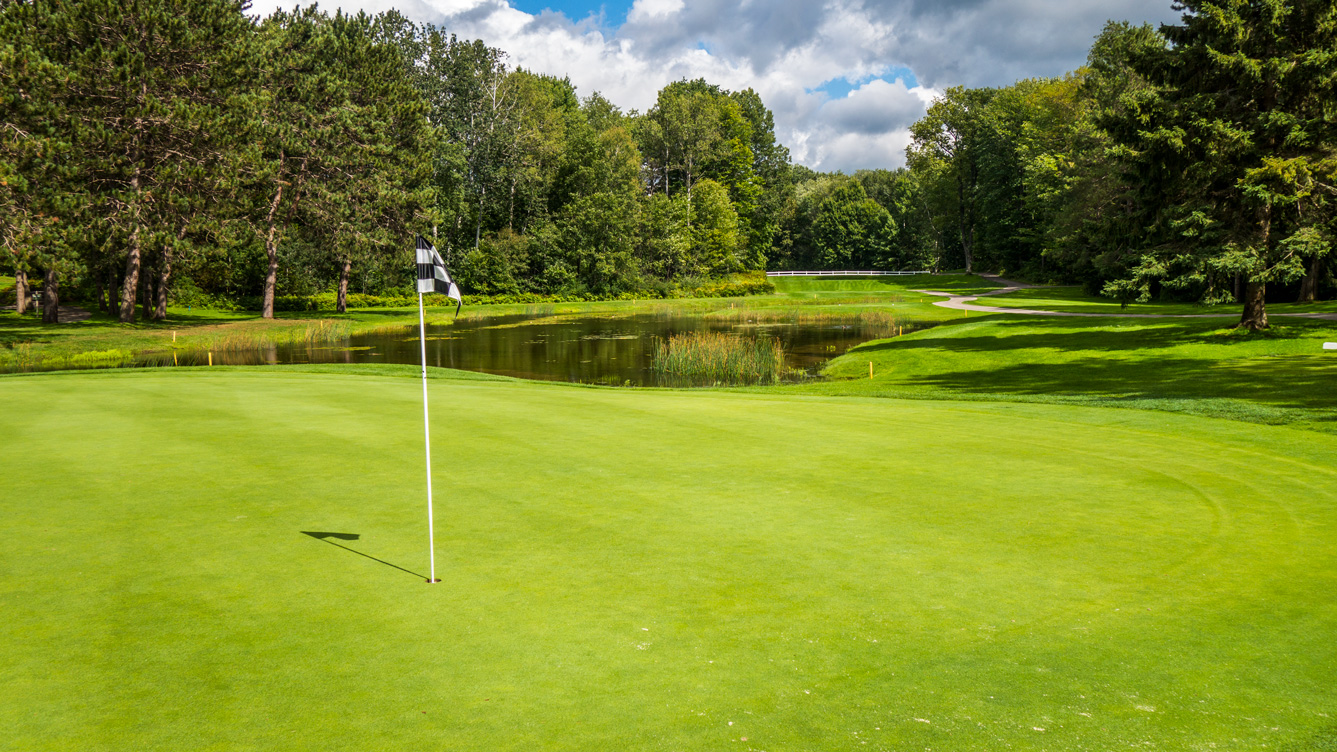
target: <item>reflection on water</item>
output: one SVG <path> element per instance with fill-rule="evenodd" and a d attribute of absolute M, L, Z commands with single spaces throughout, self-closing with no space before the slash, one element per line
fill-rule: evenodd
<path fill-rule="evenodd" d="M 427 365 L 525 378 L 601 384 L 646 386 L 662 384 L 649 368 L 659 343 L 672 335 L 697 331 L 730 332 L 746 336 L 776 337 L 784 347 L 787 365 L 795 370 L 794 379 L 815 376 L 824 362 L 865 341 L 894 334 L 896 329 L 885 320 L 871 320 L 854 317 L 782 318 L 775 320 L 726 319 L 694 316 L 643 314 L 623 317 L 531 317 L 522 315 L 463 321 L 428 327 L 426 341 Z M 212 353 L 214 365 L 244 365 L 307 363 L 388 363 L 417 364 L 420 359 L 417 326 L 352 335 L 345 342 L 313 347 L 302 343 Z M 136 366 L 204 365 L 208 354 L 195 351 L 141 355 Z"/>

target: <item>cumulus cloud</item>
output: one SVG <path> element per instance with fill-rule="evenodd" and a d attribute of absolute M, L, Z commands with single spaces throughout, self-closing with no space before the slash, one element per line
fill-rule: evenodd
<path fill-rule="evenodd" d="M 384 11 L 394 6 L 414 21 L 433 23 L 464 38 L 478 38 L 509 53 L 511 63 L 544 73 L 569 76 L 583 96 L 598 91 L 625 108 L 649 109 L 660 87 L 675 80 L 700 77 L 730 89 L 754 88 L 776 115 L 777 135 L 800 163 L 824 170 L 903 165 L 909 125 L 919 117 L 937 92 L 951 85 L 998 86 L 1026 77 L 1059 75 L 1082 64 L 1089 44 L 1108 19 L 1165 22 L 1178 17 L 1167 0 L 831 0 L 751 0 L 634 0 L 622 25 L 610 28 L 600 12 L 577 18 L 558 12 L 525 13 L 503 0 L 325 0 L 346 10 Z M 275 0 L 257 0 L 252 12 L 266 14 L 278 6 Z M 848 92 L 833 96 L 831 82 L 843 83 Z M 912 78 L 889 75 L 891 70 L 912 72 Z"/>

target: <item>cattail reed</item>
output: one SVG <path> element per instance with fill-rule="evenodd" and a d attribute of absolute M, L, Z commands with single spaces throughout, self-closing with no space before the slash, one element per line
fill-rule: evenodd
<path fill-rule="evenodd" d="M 652 363 L 651 369 L 663 382 L 678 385 L 728 385 L 767 384 L 777 382 L 785 372 L 783 347 L 778 340 L 768 337 L 744 337 L 733 333 L 693 332 L 674 336 L 660 343 Z"/>

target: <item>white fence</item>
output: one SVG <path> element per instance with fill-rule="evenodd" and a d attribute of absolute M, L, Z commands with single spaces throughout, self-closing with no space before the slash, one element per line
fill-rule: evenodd
<path fill-rule="evenodd" d="M 783 271 L 767 272 L 767 277 L 784 276 L 904 276 L 926 274 L 933 273 L 924 269 L 924 271 Z"/>

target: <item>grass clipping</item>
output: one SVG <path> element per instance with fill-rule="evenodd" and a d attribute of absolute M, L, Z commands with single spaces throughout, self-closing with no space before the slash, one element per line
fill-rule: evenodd
<path fill-rule="evenodd" d="M 651 367 L 662 382 L 672 385 L 735 385 L 768 384 L 778 382 L 786 371 L 783 347 L 779 341 L 770 337 L 745 337 L 731 333 L 707 332 L 692 332 L 673 336 L 660 343 Z"/>

